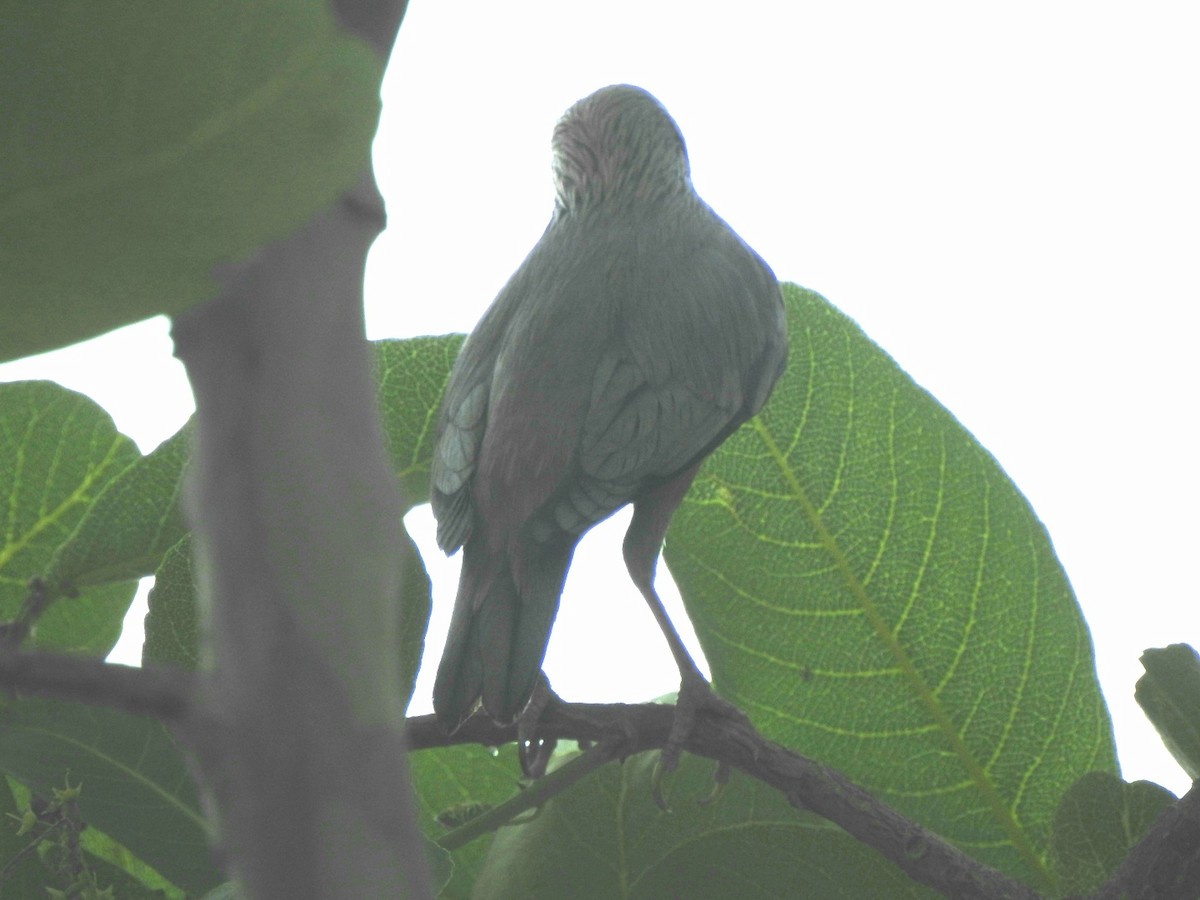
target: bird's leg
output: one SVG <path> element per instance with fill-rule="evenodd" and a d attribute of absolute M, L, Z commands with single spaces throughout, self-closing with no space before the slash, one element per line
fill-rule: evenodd
<path fill-rule="evenodd" d="M 669 618 L 651 581 L 640 583 L 634 580 L 650 608 L 666 640 L 680 672 L 681 682 L 671 730 L 661 756 L 663 774 L 670 774 L 678 765 L 683 745 L 693 730 L 698 713 L 703 712 L 741 722 L 747 722 L 745 715 L 737 707 L 715 694 L 690 655 Z"/>
<path fill-rule="evenodd" d="M 653 584 L 657 559 L 672 514 L 682 500 L 698 468 L 699 464 L 643 496 L 635 504 L 634 515 L 626 535 L 623 548 L 626 564 L 632 580 L 646 601 L 666 640 L 680 672 L 681 682 L 671 730 L 661 754 L 659 769 L 655 777 L 654 795 L 659 807 L 666 808 L 661 791 L 661 777 L 672 772 L 678 765 L 684 743 L 692 732 L 699 712 L 747 723 L 747 718 L 737 707 L 716 695 L 695 664 L 670 620 Z"/>
<path fill-rule="evenodd" d="M 539 672 L 532 696 L 517 720 L 518 732 L 517 748 L 521 769 L 526 778 L 535 779 L 543 776 L 557 743 L 555 739 L 543 740 L 536 735 L 542 714 L 551 703 L 560 701 L 551 688 L 544 672 Z"/>

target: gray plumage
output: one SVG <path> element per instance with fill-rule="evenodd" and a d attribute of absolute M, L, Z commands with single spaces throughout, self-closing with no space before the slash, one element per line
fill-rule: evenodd
<path fill-rule="evenodd" d="M 768 266 L 695 194 L 683 140 L 673 120 L 653 97 L 637 87 L 621 85 L 602 89 L 574 105 L 557 125 L 553 139 L 556 206 L 547 230 L 467 339 L 450 376 L 439 421 L 432 470 L 432 499 L 439 544 L 447 553 L 464 548 L 462 575 L 433 697 L 438 720 L 453 730 L 478 703 L 497 721 L 512 722 L 528 701 L 539 673 L 568 566 L 577 542 L 588 529 L 631 501 L 636 511 L 625 542 L 625 561 L 636 584 L 647 595 L 665 530 L 703 458 L 762 406 L 784 366 L 787 346 L 779 285 Z"/>

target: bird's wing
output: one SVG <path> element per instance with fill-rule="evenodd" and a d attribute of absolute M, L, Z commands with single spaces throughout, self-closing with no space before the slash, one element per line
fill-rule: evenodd
<path fill-rule="evenodd" d="M 723 398 L 702 395 L 695 387 L 677 376 L 657 379 L 629 353 L 619 351 L 606 354 L 596 374 L 592 403 L 585 423 L 579 461 L 585 475 L 604 482 L 627 483 L 669 475 L 686 467 L 727 425 L 741 406 L 739 394 Z"/>
<path fill-rule="evenodd" d="M 438 436 L 431 465 L 431 504 L 438 523 L 437 538 L 439 546 L 448 553 L 461 547 L 469 535 L 474 519 L 471 501 L 470 483 L 476 468 L 486 422 L 490 382 L 483 378 L 464 378 L 449 385 L 443 403 Z"/>
<path fill-rule="evenodd" d="M 703 458 L 759 409 L 782 369 L 786 348 L 779 288 L 768 268 L 748 248 L 741 254 L 727 254 L 719 267 L 698 264 L 660 279 L 627 303 L 620 339 L 606 346 L 593 378 L 592 395 L 579 443 L 579 477 L 555 507 L 556 524 L 569 531 L 586 529 L 649 485 L 666 480 Z M 727 238 L 744 247 L 731 231 Z"/>
<path fill-rule="evenodd" d="M 553 220 L 545 235 L 501 291 L 464 344 L 450 376 L 440 411 L 431 469 L 431 505 L 438 524 L 438 545 L 449 554 L 461 547 L 471 535 L 478 519 L 473 484 L 482 469 L 490 491 L 506 499 L 504 480 L 529 449 L 525 434 L 538 430 L 538 423 L 525 421 L 538 411 L 528 409 L 531 331 L 545 326 L 541 313 L 547 293 L 539 282 L 555 278 L 552 232 Z M 547 342 L 539 339 L 532 343 L 546 347 Z"/>
<path fill-rule="evenodd" d="M 480 464 L 493 396 L 497 362 L 513 318 L 519 311 L 523 285 L 518 281 L 528 261 L 503 289 L 462 346 L 448 381 L 440 410 L 431 469 L 431 506 L 438 523 L 437 542 L 445 552 L 452 553 L 464 544 L 474 527 L 476 518 L 472 496 L 472 482 Z"/>

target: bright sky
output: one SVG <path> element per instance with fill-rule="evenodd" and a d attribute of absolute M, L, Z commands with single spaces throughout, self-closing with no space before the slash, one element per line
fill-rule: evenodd
<path fill-rule="evenodd" d="M 1193 567 L 1199 540 L 1200 477 L 1196 469 L 1194 311 L 1200 298 L 1200 175 L 1194 92 L 1200 76 L 1191 3 L 1126 5 L 1075 2 L 783 4 L 773 0 L 720 4 L 618 0 L 604 4 L 413 0 L 387 78 L 375 166 L 389 204 L 391 228 L 375 245 L 368 274 L 368 319 L 371 338 L 468 330 L 542 232 L 552 207 L 548 141 L 556 119 L 571 103 L 606 83 L 631 82 L 651 90 L 674 115 L 687 141 L 697 190 L 786 279 L 817 290 L 842 309 L 961 420 L 1000 461 L 1045 522 L 1091 626 L 1126 778 L 1149 778 L 1180 792 L 1189 785 L 1131 698 L 1143 648 L 1184 641 L 1200 646 L 1200 598 Z M 641 699 L 676 689 L 675 667 L 641 599 L 628 583 L 619 552 L 622 518 L 593 532 L 577 556 L 545 667 L 557 691 L 573 700 Z M 160 319 L 74 347 L 0 368 L 0 380 L 47 377 L 94 396 L 146 451 L 176 430 L 190 412 L 190 394 Z M 437 591 L 429 654 L 439 655 L 457 571 L 434 550 L 429 555 Z M 408 519 L 419 540 L 432 549 L 431 519 L 423 508 Z M 413 711 L 428 710 L 428 679 L 419 685 Z M 132 634 L 120 653 L 136 660 L 140 640 Z M 611 680 L 616 657 L 630 680 Z"/>

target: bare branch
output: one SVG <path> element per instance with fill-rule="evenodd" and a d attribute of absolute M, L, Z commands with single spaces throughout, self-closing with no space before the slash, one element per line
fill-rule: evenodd
<path fill-rule="evenodd" d="M 151 666 L 140 668 L 108 663 L 98 659 L 78 657 L 44 651 L 0 651 L 0 688 L 18 695 L 49 697 L 114 708 L 128 713 L 154 716 L 169 722 L 182 720 L 190 711 L 197 676 L 171 667 Z"/>
<path fill-rule="evenodd" d="M 883 803 L 833 769 L 764 739 L 753 727 L 727 718 L 701 716 L 683 746 L 686 751 L 736 768 L 782 792 L 793 805 L 822 815 L 885 856 L 914 880 L 956 900 L 1035 900 L 1041 895 L 1019 881 L 985 865 Z M 670 733 L 675 709 L 663 704 L 610 705 L 550 703 L 539 721 L 538 736 L 560 739 L 606 742 L 619 757 L 664 747 Z M 411 750 L 469 742 L 492 746 L 516 740 L 516 726 L 498 727 L 479 715 L 468 720 L 451 736 L 443 733 L 431 715 L 409 719 L 408 733 Z"/>

